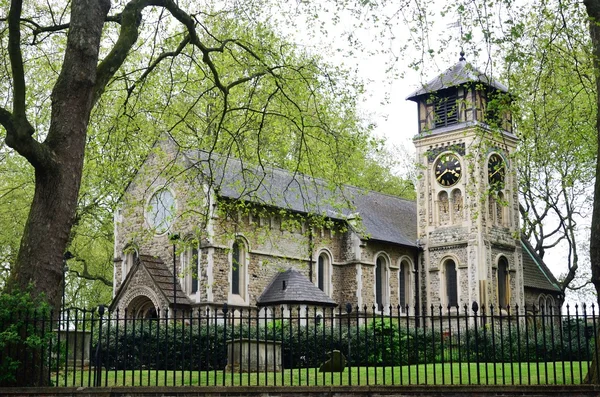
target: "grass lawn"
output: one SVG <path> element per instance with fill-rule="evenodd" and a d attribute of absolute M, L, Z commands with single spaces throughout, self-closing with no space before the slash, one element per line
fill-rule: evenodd
<path fill-rule="evenodd" d="M 346 368 L 343 373 L 319 373 L 317 368 L 286 370 L 281 372 L 253 373 L 224 373 L 220 371 L 159 371 L 151 370 L 101 371 L 101 386 L 180 386 L 184 385 L 217 386 L 243 386 L 250 385 L 273 386 L 291 385 L 295 386 L 334 385 L 412 385 L 457 384 L 467 385 L 472 384 L 495 385 L 580 384 L 588 369 L 588 362 L 547 362 L 545 363 L 465 364 L 457 363 L 416 365 L 396 367 L 358 367 Z M 74 372 L 70 370 L 67 375 L 52 373 L 52 381 L 59 386 L 93 386 L 95 377 L 93 372 L 86 370 Z"/>

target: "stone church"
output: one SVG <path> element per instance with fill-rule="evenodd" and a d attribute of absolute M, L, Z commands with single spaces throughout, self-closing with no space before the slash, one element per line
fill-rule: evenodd
<path fill-rule="evenodd" d="M 232 308 L 268 308 L 272 306 L 331 307 L 347 305 L 385 314 L 390 310 L 413 314 L 432 305 L 452 312 L 476 302 L 481 306 L 504 310 L 508 307 L 558 308 L 563 300 L 557 281 L 526 240 L 520 237 L 516 169 L 511 156 L 517 145 L 509 109 L 498 104 L 511 102 L 505 87 L 462 60 L 407 98 L 417 104 L 419 130 L 415 138 L 418 173 L 416 202 L 348 186 L 333 189 L 323 181 L 275 168 L 260 167 L 198 150 L 187 150 L 167 136 L 160 140 L 126 190 L 115 216 L 114 298 L 111 307 L 137 317 L 165 316 L 169 313 L 221 308 L 225 302 Z"/>

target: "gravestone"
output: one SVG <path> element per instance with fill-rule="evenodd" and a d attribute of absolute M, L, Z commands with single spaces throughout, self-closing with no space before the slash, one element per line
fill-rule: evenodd
<path fill-rule="evenodd" d="M 282 363 L 281 342 L 277 341 L 273 341 L 257 340 L 241 338 L 242 339 L 231 340 L 227 341 L 228 355 L 228 360 L 225 372 L 260 372 L 265 371 L 278 372 L 282 370 Z"/>
<path fill-rule="evenodd" d="M 319 369 L 319 372 L 343 372 L 345 368 L 346 363 L 346 359 L 344 355 L 338 350 L 334 350 L 328 353 L 329 359 L 322 364 Z"/>
<path fill-rule="evenodd" d="M 72 365 L 79 366 L 89 366 L 91 340 L 92 332 L 85 330 L 57 330 L 56 332 L 60 334 L 58 337 L 61 343 L 65 343 L 65 350 L 67 353 L 67 357 L 66 364 L 70 366 Z"/>

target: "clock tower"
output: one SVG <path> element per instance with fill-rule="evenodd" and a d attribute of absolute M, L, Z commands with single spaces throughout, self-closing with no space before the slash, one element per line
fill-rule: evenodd
<path fill-rule="evenodd" d="M 419 176 L 417 183 L 417 230 L 419 242 L 423 250 L 419 270 L 421 274 L 421 301 L 428 310 L 432 304 L 436 311 L 441 304 L 444 314 L 449 306 L 453 312 L 458 305 L 462 314 L 466 304 L 470 311 L 474 301 L 490 315 L 490 304 L 496 314 L 510 306 L 523 305 L 523 265 L 520 240 L 516 169 L 512 156 L 516 147 L 517 139 L 513 132 L 510 108 L 511 100 L 506 87 L 485 75 L 461 58 L 457 64 L 406 98 L 418 104 L 419 130 L 414 142 L 416 147 Z"/>

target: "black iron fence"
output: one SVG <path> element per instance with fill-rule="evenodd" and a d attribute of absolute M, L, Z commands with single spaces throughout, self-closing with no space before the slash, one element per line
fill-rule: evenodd
<path fill-rule="evenodd" d="M 595 306 L 578 305 L 545 311 L 536 307 L 498 309 L 491 307 L 483 310 L 473 303 L 472 307 L 450 308 L 434 307 L 414 309 L 396 307 L 380 312 L 373 308 L 346 307 L 337 309 L 275 308 L 268 310 L 222 308 L 176 313 L 165 311 L 156 313 L 157 318 L 134 318 L 127 313 L 69 309 L 55 319 L 51 313 L 30 312 L 13 314 L 0 325 L 0 385 L 19 384 L 19 371 L 27 368 L 28 383 L 60 386 L 169 385 L 274 385 L 353 385 L 468 384 L 487 385 L 582 384 L 593 361 L 599 359 L 595 344 L 599 325 Z"/>

